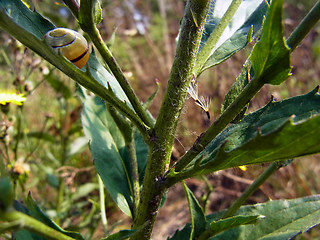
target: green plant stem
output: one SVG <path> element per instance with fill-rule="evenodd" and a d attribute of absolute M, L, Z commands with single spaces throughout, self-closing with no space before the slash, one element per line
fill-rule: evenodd
<path fill-rule="evenodd" d="M 138 164 L 137 159 L 135 146 L 134 142 L 134 138 L 131 142 L 127 142 L 126 145 L 127 149 L 129 150 L 130 160 L 130 165 L 132 180 L 133 189 L 134 197 L 133 201 L 134 203 L 133 219 L 135 219 L 140 200 L 140 186 L 139 181 Z"/>
<path fill-rule="evenodd" d="M 233 216 L 238 210 L 247 200 L 270 176 L 275 172 L 282 167 L 287 165 L 288 161 L 281 161 L 277 162 L 274 162 L 254 181 L 242 194 L 229 208 L 223 215 L 221 219 L 227 218 Z"/>
<path fill-rule="evenodd" d="M 56 67 L 76 82 L 104 100 L 112 105 L 131 121 L 139 130 L 146 141 L 148 140 L 150 128 L 140 119 L 137 115 L 127 104 L 116 97 L 113 92 L 102 85 L 90 75 L 90 71 L 88 68 L 86 73 L 77 68 L 71 63 L 62 56 L 60 54 L 56 54 L 45 42 L 38 39 L 38 38 L 19 26 L 4 12 L 0 12 L 0 27 L 6 31 L 26 46 Z"/>
<path fill-rule="evenodd" d="M 75 0 L 63 0 L 63 1 L 68 7 L 71 11 L 74 16 L 78 19 L 79 10 L 79 6 L 77 1 Z"/>
<path fill-rule="evenodd" d="M 4 160 L 0 155 L 0 177 L 4 177 L 8 175 L 6 169 L 5 162 L 4 164 Z"/>
<path fill-rule="evenodd" d="M 107 228 L 108 226 L 107 216 L 106 215 L 105 200 L 104 185 L 99 175 L 97 173 L 97 176 L 99 184 L 99 190 L 100 204 L 101 220 L 103 228 L 104 233 L 107 234 L 108 232 Z"/>
<path fill-rule="evenodd" d="M 214 190 L 214 188 L 210 183 L 208 179 L 205 175 L 201 175 L 202 181 L 203 179 L 207 187 L 207 191 L 206 195 L 203 200 L 203 211 L 205 214 L 206 210 L 209 200 L 209 198 L 211 194 Z"/>
<path fill-rule="evenodd" d="M 0 219 L 4 221 L 11 222 L 15 222 L 19 221 L 20 223 L 20 227 L 27 230 L 42 236 L 46 238 L 46 239 L 57 240 L 72 240 L 75 238 L 72 238 L 56 230 L 51 228 L 39 221 L 23 213 L 13 210 L 10 210 L 6 211 L 0 211 Z"/>
<path fill-rule="evenodd" d="M 196 76 L 200 73 L 203 66 L 211 54 L 212 51 L 226 28 L 230 22 L 232 18 L 242 2 L 242 0 L 233 0 L 222 18 L 217 26 L 211 34 L 205 45 L 203 47 L 199 53 L 197 57 L 197 63 L 196 61 L 195 71 L 194 71 Z"/>
<path fill-rule="evenodd" d="M 291 50 L 292 51 L 295 49 L 306 36 L 319 20 L 320 18 L 320 1 L 318 1 L 308 13 L 295 29 L 291 34 L 287 40 L 287 43 Z"/>
<path fill-rule="evenodd" d="M 196 58 L 201 38 L 203 31 L 205 18 L 207 14 L 209 4 L 209 0 L 188 0 L 186 8 L 185 15 L 182 21 L 182 26 L 176 52 L 167 87 L 160 111 L 150 141 L 149 154 L 141 197 L 141 201 L 138 210 L 138 214 L 133 226 L 134 230 L 148 221 L 147 226 L 132 239 L 138 240 L 150 238 L 153 225 L 162 196 L 164 192 L 163 183 L 161 180 L 164 172 L 169 164 L 176 127 L 185 101 L 188 87 L 192 77 Z"/>
<path fill-rule="evenodd" d="M 68 101 L 63 99 L 60 102 L 60 109 L 61 107 L 60 114 L 60 126 L 59 130 L 61 146 L 60 161 L 60 167 L 64 166 L 68 158 L 67 153 L 68 141 L 69 143 L 68 130 L 69 120 Z M 56 209 L 58 217 L 57 219 L 58 225 L 60 222 L 61 206 L 63 202 L 64 198 L 65 190 L 65 183 L 63 178 L 59 177 L 58 193 L 57 200 L 57 204 Z"/>
<path fill-rule="evenodd" d="M 17 117 L 17 121 L 16 119 L 17 123 L 17 131 L 15 143 L 13 150 L 14 154 L 14 161 L 17 161 L 18 157 L 18 150 L 21 137 L 22 133 L 21 131 L 22 119 L 22 114 L 23 106 L 19 107 L 18 106 Z"/>
<path fill-rule="evenodd" d="M 81 3 L 79 16 L 80 25 L 85 32 L 89 35 L 93 43 L 98 50 L 103 59 L 107 64 L 109 68 L 118 82 L 128 98 L 133 107 L 135 111 L 141 119 L 147 126 L 152 127 L 152 124 L 148 117 L 146 112 L 133 90 L 130 85 L 123 73 L 120 67 L 114 57 L 113 57 L 111 52 L 103 40 L 98 29 L 96 28 L 94 18 L 95 20 L 94 12 L 94 8 L 93 1 L 89 0 L 82 0 Z"/>

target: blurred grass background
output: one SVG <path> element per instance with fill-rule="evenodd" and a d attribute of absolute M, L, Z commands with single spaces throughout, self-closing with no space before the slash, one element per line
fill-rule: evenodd
<path fill-rule="evenodd" d="M 12 106 L 8 115 L 1 114 L 1 154 L 10 166 L 11 173 L 16 176 L 17 184 L 16 191 L 18 199 L 22 199 L 29 191 L 43 209 L 63 227 L 72 230 L 80 230 L 87 238 L 97 239 L 104 234 L 100 221 L 98 183 L 91 156 L 82 132 L 80 119 L 81 105 L 75 93 L 76 87 L 72 81 L 6 34 L 0 31 L 0 89 L 23 92 L 28 95 L 24 107 Z M 174 54 L 176 37 L 178 32 L 180 19 L 183 14 L 184 2 L 177 0 L 123 0 L 119 1 L 103 0 L 101 3 L 104 20 L 98 25 L 104 39 L 109 45 L 134 89 L 143 102 L 156 90 L 156 81 L 161 82 L 161 88 L 149 111 L 156 117 L 159 110 Z M 224 98 L 250 52 L 251 45 L 220 65 L 204 72 L 199 78 L 199 94 L 212 98 L 209 110 L 212 118 L 207 120 L 206 114 L 189 99 L 186 104 L 178 128 L 173 155 L 173 159 L 179 158 L 191 145 L 194 141 L 219 115 L 221 104 Z M 319 84 L 320 74 L 320 25 L 318 24 L 292 55 L 293 76 L 280 86 L 265 86 L 250 104 L 248 113 L 265 105 L 272 96 L 277 100 L 307 93 Z M 320 175 L 319 154 L 295 160 L 290 166 L 281 169 L 250 198 L 248 203 L 252 204 L 270 199 L 293 198 L 320 193 L 319 173 Z M 251 166 L 244 172 L 238 169 L 231 169 L 210 175 L 205 178 L 189 179 L 187 183 L 206 207 L 207 213 L 228 207 L 255 178 L 265 169 L 266 165 Z M 167 202 L 161 210 L 154 230 L 154 239 L 164 239 L 189 220 L 186 200 L 181 186 L 177 185 L 169 191 Z M 25 2 L 52 21 L 59 27 L 78 28 L 77 24 L 68 10 L 60 1 L 34 0 Z M 285 37 L 289 35 L 316 1 L 308 0 L 285 0 L 284 13 Z M 112 204 L 111 199 L 107 198 L 107 214 L 109 222 L 108 232 L 130 227 L 130 221 Z M 320 239 L 319 227 L 300 237 L 300 239 Z M 4 144 L 17 151 L 8 151 L 10 160 L 6 159 Z M 18 138 L 19 144 L 15 146 Z"/>

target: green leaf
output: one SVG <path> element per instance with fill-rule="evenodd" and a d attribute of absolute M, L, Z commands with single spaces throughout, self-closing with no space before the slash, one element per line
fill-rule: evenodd
<path fill-rule="evenodd" d="M 173 236 L 172 237 L 168 237 L 167 240 L 183 240 L 190 239 L 191 235 L 191 224 L 189 223 L 181 230 L 177 230 Z"/>
<path fill-rule="evenodd" d="M 123 240 L 127 239 L 134 234 L 137 230 L 135 229 L 131 230 L 122 230 L 105 238 L 101 239 L 104 240 Z"/>
<path fill-rule="evenodd" d="M 249 0 L 251 1 L 243 1 L 239 8 L 218 42 L 200 71 L 201 72 L 224 61 L 243 48 L 251 41 L 251 36 L 256 36 L 262 25 L 264 15 L 268 8 L 267 4 L 263 1 Z M 216 27 L 228 6 L 225 1 L 221 0 L 211 1 L 209 13 L 207 17 L 204 31 L 200 46 L 200 51 L 207 41 L 209 37 Z"/>
<path fill-rule="evenodd" d="M 193 194 L 184 182 L 183 181 L 183 185 L 186 196 L 187 196 L 190 214 L 191 220 L 191 230 L 189 239 L 191 240 L 198 237 L 206 228 L 206 219 L 203 211 L 197 200 Z"/>
<path fill-rule="evenodd" d="M 260 218 L 261 219 L 265 218 L 266 217 L 261 215 L 247 216 L 238 216 L 240 215 L 232 217 L 224 219 L 223 219 L 216 221 L 212 221 L 210 224 L 210 232 L 211 236 L 215 235 L 218 233 L 243 225 L 256 224 Z"/>
<path fill-rule="evenodd" d="M 97 170 L 107 190 L 114 201 L 123 212 L 129 216 L 131 216 L 132 202 L 132 187 L 128 171 L 128 164 L 125 163 L 126 158 L 122 158 L 121 153 L 125 147 L 125 143 L 122 137 L 121 133 L 118 129 L 116 124 L 107 110 L 104 102 L 97 97 L 93 98 L 88 97 L 85 101 L 82 116 L 82 122 L 85 134 L 88 139 L 90 139 L 90 148 L 94 161 Z"/>
<path fill-rule="evenodd" d="M 290 50 L 283 36 L 282 14 L 282 10 L 283 0 L 279 0 L 277 1 L 272 1 L 270 8 L 267 14 L 266 20 L 264 24 L 260 41 L 254 46 L 252 53 L 250 58 L 254 73 L 254 76 L 261 79 L 261 81 L 275 85 L 279 84 L 286 80 L 290 75 L 291 68 L 290 65 Z"/>
<path fill-rule="evenodd" d="M 107 190 L 120 209 L 129 216 L 131 216 L 132 202 L 132 181 L 129 158 L 129 153 L 122 135 L 113 119 L 103 101 L 96 97 L 95 98 L 87 97 L 84 102 L 84 108 L 82 114 L 82 122 L 85 134 L 88 139 L 90 139 L 90 148 L 96 168 Z M 148 147 L 144 142 L 140 133 L 135 132 L 134 136 L 138 166 L 139 177 L 141 182 L 143 178 L 147 160 Z"/>
<path fill-rule="evenodd" d="M 9 177 L 1 176 L 0 179 L 0 194 L 1 192 L 0 199 L 0 211 L 4 211 L 5 210 L 11 206 L 14 198 L 14 195 L 11 182 Z M 2 159 L 1 160 L 2 162 Z"/>
<path fill-rule="evenodd" d="M 50 227 L 58 231 L 75 239 L 80 240 L 84 240 L 84 239 L 80 233 L 69 231 L 64 230 L 51 220 L 39 207 L 36 203 L 31 196 L 30 192 L 25 202 L 25 203 L 29 211 L 29 215 L 40 221 Z"/>
<path fill-rule="evenodd" d="M 50 22 L 35 11 L 31 11 L 28 7 L 19 0 L 1 0 L 0 3 L 0 12 L 4 12 L 10 16 L 14 21 L 16 23 L 22 28 L 36 36 L 37 38 L 41 39 L 47 31 L 51 30 L 52 29 L 56 27 Z"/>
<path fill-rule="evenodd" d="M 232 104 L 233 102 L 238 96 L 242 91 L 244 88 L 248 83 L 250 79 L 250 71 L 251 65 L 249 60 L 247 60 L 242 69 L 239 75 L 234 83 L 228 92 L 225 96 L 225 98 L 221 108 L 221 113 L 222 113 L 226 110 L 228 106 Z M 238 115 L 234 121 L 232 122 L 236 122 L 244 117 L 244 115 L 247 109 L 247 105 Z"/>
<path fill-rule="evenodd" d="M 84 239 L 80 233 L 69 231 L 67 231 L 63 229 L 57 225 L 45 214 L 42 211 L 36 203 L 32 198 L 30 194 L 29 194 L 27 198 L 26 197 L 25 205 L 16 201 L 15 203 L 14 201 L 14 207 L 16 210 L 26 214 L 34 218 L 48 226 L 74 239 L 79 240 L 84 240 Z M 14 239 L 21 240 L 45 240 L 47 239 L 43 237 L 36 234 L 23 229 L 13 233 Z"/>
<path fill-rule="evenodd" d="M 320 96 L 317 92 L 318 88 L 307 94 L 277 102 L 270 101 L 266 106 L 253 113 L 247 115 L 240 123 L 231 125 L 213 140 L 198 156 L 192 163 L 192 166 L 198 159 L 202 158 L 201 165 L 195 174 L 201 174 L 237 166 L 281 160 L 284 160 L 315 153 L 320 152 L 320 148 L 318 132 L 320 127 Z"/>
<path fill-rule="evenodd" d="M 320 195 L 315 195 L 315 196 L 289 200 L 280 200 L 270 201 L 266 203 L 247 206 L 243 206 L 238 210 L 237 215 L 248 216 L 253 214 L 266 216 L 265 218 L 259 221 L 254 225 L 245 225 L 223 232 L 209 239 L 214 240 L 222 240 L 237 239 L 254 240 L 258 239 L 281 240 L 291 239 L 297 235 L 307 231 L 320 223 Z M 224 212 L 220 212 L 208 216 L 208 220 L 214 220 L 219 218 Z"/>

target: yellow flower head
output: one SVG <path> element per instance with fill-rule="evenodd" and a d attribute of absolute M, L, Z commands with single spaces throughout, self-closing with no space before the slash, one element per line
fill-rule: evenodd
<path fill-rule="evenodd" d="M 22 95 L 24 94 L 7 93 L 1 93 L 0 91 L 0 103 L 1 105 L 5 105 L 9 103 L 12 103 L 18 105 L 22 105 L 22 103 L 27 99 Z"/>
<path fill-rule="evenodd" d="M 247 167 L 243 165 L 244 166 L 239 166 L 239 167 L 242 171 L 246 171 L 247 169 Z"/>

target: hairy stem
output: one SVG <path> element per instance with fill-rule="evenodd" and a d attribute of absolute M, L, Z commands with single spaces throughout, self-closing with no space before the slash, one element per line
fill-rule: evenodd
<path fill-rule="evenodd" d="M 157 212 L 164 190 L 161 178 L 169 163 L 175 133 L 178 120 L 186 98 L 187 88 L 192 78 L 195 62 L 204 26 L 205 18 L 207 14 L 209 2 L 208 0 L 189 0 L 186 7 L 185 15 L 182 21 L 182 26 L 176 52 L 167 87 L 158 118 L 156 122 L 154 130 L 150 140 L 149 157 L 146 169 L 146 174 L 144 178 L 144 183 L 137 217 L 134 223 L 134 228 L 141 226 L 146 222 L 149 222 L 143 230 L 131 239 L 149 239 Z"/>

